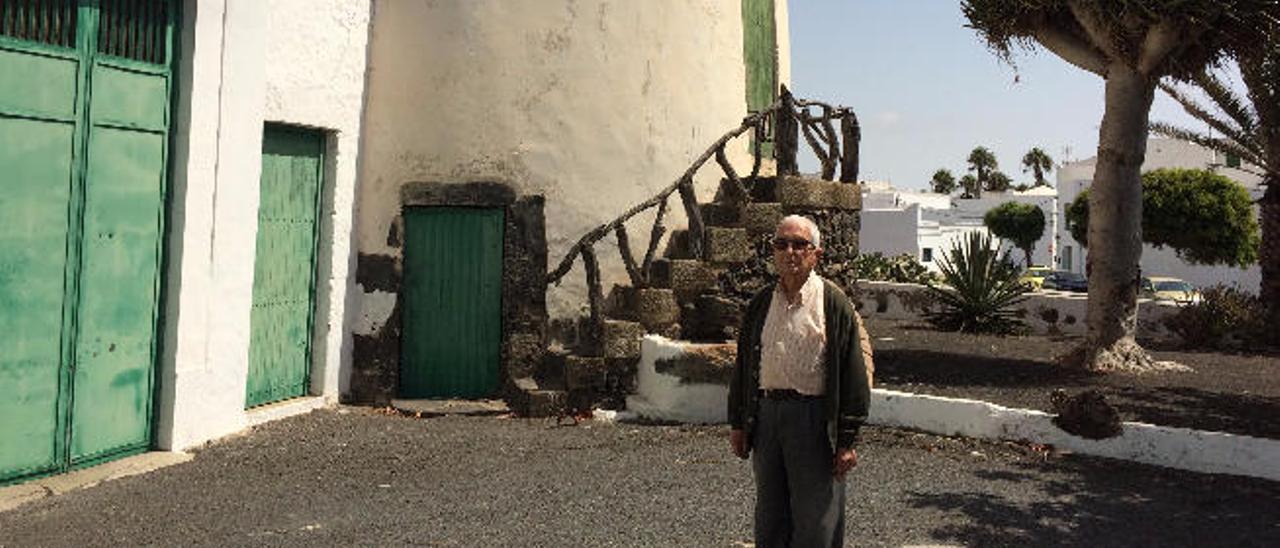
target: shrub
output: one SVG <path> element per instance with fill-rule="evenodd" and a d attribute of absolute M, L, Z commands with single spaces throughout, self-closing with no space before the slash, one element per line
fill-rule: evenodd
<path fill-rule="evenodd" d="M 900 283 L 913 283 L 923 285 L 934 279 L 936 275 L 932 273 L 912 255 L 902 254 L 889 258 L 878 252 L 866 254 L 860 254 L 851 261 L 853 270 L 857 278 L 872 281 L 884 281 Z"/>
<path fill-rule="evenodd" d="M 1268 344 L 1275 345 L 1274 341 L 1267 341 L 1263 309 L 1261 301 L 1258 297 L 1235 287 L 1219 285 L 1202 290 L 1202 301 L 1185 306 L 1164 320 L 1165 325 L 1182 339 L 1187 347 L 1201 349 L 1261 349 Z"/>
<path fill-rule="evenodd" d="M 1019 282 L 1020 271 L 1009 261 L 1008 255 L 993 248 L 993 238 L 986 233 L 971 232 L 968 237 L 950 250 L 939 262 L 945 287 L 935 283 L 929 283 L 929 289 L 939 306 L 933 311 L 926 313 L 926 319 L 941 329 L 952 331 L 1010 334 L 1025 331 L 1026 325 L 1016 314 L 1013 307 L 1026 299 L 1023 286 Z"/>

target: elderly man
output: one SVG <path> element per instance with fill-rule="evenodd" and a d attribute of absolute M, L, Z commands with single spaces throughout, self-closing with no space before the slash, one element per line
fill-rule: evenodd
<path fill-rule="evenodd" d="M 737 361 L 731 383 L 728 405 L 732 451 L 742 459 L 752 455 L 756 486 L 755 541 L 757 546 L 825 547 L 843 545 L 845 474 L 858 463 L 854 446 L 858 431 L 868 414 L 869 376 L 859 334 L 861 326 L 850 299 L 835 285 L 813 273 L 822 252 L 819 229 L 809 218 L 793 215 L 784 218 L 777 227 L 772 245 L 778 280 L 761 291 L 748 303 L 738 341 Z"/>

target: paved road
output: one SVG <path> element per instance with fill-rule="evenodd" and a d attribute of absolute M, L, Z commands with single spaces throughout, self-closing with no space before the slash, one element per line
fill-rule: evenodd
<path fill-rule="evenodd" d="M 209 546 L 364 545 L 501 546 L 731 546 L 750 540 L 750 466 L 729 456 L 723 427 L 643 426 L 585 422 L 575 427 L 553 427 L 551 422 L 488 417 L 419 419 L 382 415 L 364 408 L 320 411 L 267 425 L 252 433 L 209 446 L 188 463 L 43 500 L 0 515 L 0 546 L 199 545 Z M 897 546 L 917 544 L 1048 546 L 1280 546 L 1280 483 L 1190 473 L 1077 456 L 1049 456 L 1015 444 L 953 439 L 870 427 L 862 444 L 863 464 L 853 473 L 847 535 L 850 546 Z"/>

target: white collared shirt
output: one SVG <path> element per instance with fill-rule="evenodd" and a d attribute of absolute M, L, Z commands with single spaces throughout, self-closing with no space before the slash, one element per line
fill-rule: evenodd
<path fill-rule="evenodd" d="M 800 290 L 798 303 L 789 303 L 780 283 L 774 292 L 761 337 L 760 389 L 793 389 L 806 395 L 822 395 L 825 391 L 825 316 L 823 306 L 823 280 L 812 271 Z"/>

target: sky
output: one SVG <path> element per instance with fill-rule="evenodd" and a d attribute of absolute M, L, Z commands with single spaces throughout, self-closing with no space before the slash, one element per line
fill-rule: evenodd
<path fill-rule="evenodd" d="M 1096 156 L 1098 128 L 1103 112 L 1103 80 L 1071 65 L 1044 49 L 1014 54 L 1015 68 L 997 58 L 966 25 L 958 0 L 789 0 L 793 94 L 852 107 L 862 126 L 860 180 L 890 182 L 900 189 L 925 189 L 935 170 L 947 167 L 959 178 L 967 171 L 965 160 L 972 149 L 984 145 L 995 153 L 1000 170 L 1012 177 L 1015 183 L 1032 182 L 1031 174 L 1022 172 L 1021 157 L 1034 146 L 1042 147 L 1057 163 Z M 1200 128 L 1172 100 L 1157 92 L 1150 118 Z M 802 158 L 802 171 L 816 171 L 816 161 Z"/>

